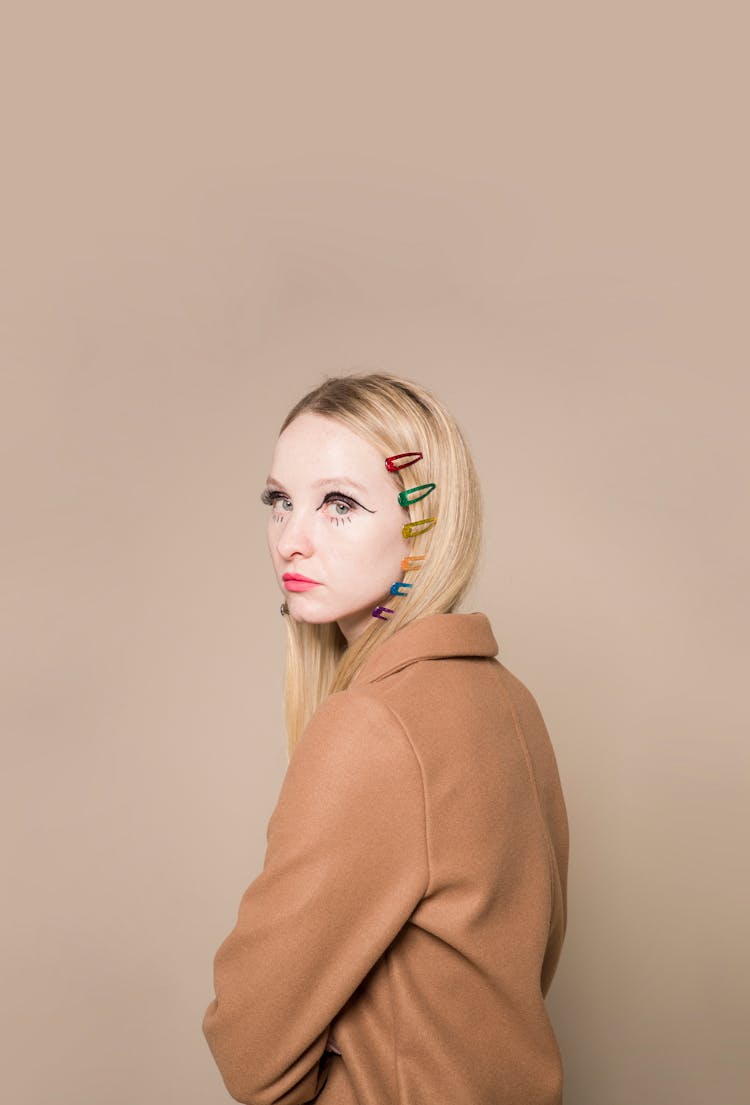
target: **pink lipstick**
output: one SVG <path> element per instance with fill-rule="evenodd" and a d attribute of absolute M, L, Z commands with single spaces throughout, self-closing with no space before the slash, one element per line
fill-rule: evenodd
<path fill-rule="evenodd" d="M 288 591 L 299 592 L 308 590 L 319 585 L 318 581 L 315 581 L 298 573 L 284 573 L 282 578 Z"/>

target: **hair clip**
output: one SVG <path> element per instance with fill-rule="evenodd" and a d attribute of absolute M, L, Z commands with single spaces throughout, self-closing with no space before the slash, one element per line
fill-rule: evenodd
<path fill-rule="evenodd" d="M 405 523 L 402 528 L 402 535 L 407 538 L 426 531 L 432 527 L 437 522 L 437 516 L 427 518 L 418 520 L 413 522 Z M 421 526 L 425 528 L 421 530 L 417 529 Z"/>
<path fill-rule="evenodd" d="M 385 466 L 390 471 L 397 471 L 402 468 L 410 466 L 423 457 L 422 452 L 407 452 L 405 453 L 397 454 L 390 456 L 385 459 Z M 413 459 L 397 465 L 392 462 L 404 457 L 413 457 Z"/>
<path fill-rule="evenodd" d="M 419 501 L 436 489 L 436 483 L 430 482 L 400 491 L 398 495 L 398 501 L 402 508 Z M 416 451 L 396 454 L 385 458 L 385 465 L 388 471 L 395 472 L 410 466 L 423 458 L 423 452 Z M 437 515 L 416 521 L 407 523 L 402 526 L 402 536 L 409 537 L 427 530 L 437 522 Z M 426 559 L 426 554 L 415 556 L 406 556 L 401 560 L 401 571 L 410 571 L 419 570 L 422 566 L 421 562 Z M 409 593 L 413 584 L 398 580 L 390 586 L 390 595 L 401 596 Z M 379 604 L 372 611 L 372 616 L 383 621 L 390 621 L 386 614 L 392 615 L 395 610 Z"/>
<path fill-rule="evenodd" d="M 418 563 L 416 564 L 411 562 L 422 561 L 426 559 L 427 554 L 421 554 L 423 555 L 411 556 L 411 555 L 403 558 L 401 564 L 401 571 L 415 571 L 421 569 L 422 565 Z"/>
<path fill-rule="evenodd" d="M 417 502 L 429 495 L 436 487 L 436 483 L 433 482 L 424 484 L 402 491 L 398 493 L 398 500 L 401 506 L 405 507 L 412 503 Z M 412 492 L 419 491 L 426 488 L 422 494 L 409 499 Z"/>

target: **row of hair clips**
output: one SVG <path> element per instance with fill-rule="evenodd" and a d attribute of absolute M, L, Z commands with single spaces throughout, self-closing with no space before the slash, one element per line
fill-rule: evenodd
<path fill-rule="evenodd" d="M 399 504 L 404 507 L 421 500 L 431 493 L 436 487 L 434 481 L 407 489 L 398 493 Z M 385 459 L 385 465 L 388 471 L 394 472 L 411 465 L 423 457 L 422 452 L 408 452 L 390 456 Z M 436 524 L 437 515 L 412 522 L 405 523 L 402 527 L 402 535 L 407 538 L 421 534 Z M 408 556 L 402 559 L 401 566 L 402 571 L 420 570 L 427 554 L 415 556 Z M 414 584 L 398 581 L 391 584 L 390 593 L 395 596 L 407 595 Z M 372 612 L 372 616 L 384 621 L 390 620 L 384 614 L 393 614 L 395 610 L 379 604 Z"/>

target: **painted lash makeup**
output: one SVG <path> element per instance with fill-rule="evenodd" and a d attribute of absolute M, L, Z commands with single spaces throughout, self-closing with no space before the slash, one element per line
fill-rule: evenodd
<path fill-rule="evenodd" d="M 329 519 L 337 524 L 346 521 L 351 521 L 351 514 L 356 511 L 360 504 L 355 500 L 341 492 L 333 491 L 327 493 L 318 509 L 321 509 L 328 501 L 342 501 L 349 509 L 349 513 L 345 515 L 329 515 Z M 288 499 L 289 497 L 282 492 L 265 488 L 260 497 L 262 502 L 267 505 L 273 505 L 276 500 L 281 499 Z"/>

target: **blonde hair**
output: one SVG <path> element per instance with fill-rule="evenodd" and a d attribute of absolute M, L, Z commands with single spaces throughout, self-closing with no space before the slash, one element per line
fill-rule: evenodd
<path fill-rule="evenodd" d="M 303 730 L 323 700 L 331 693 L 347 688 L 366 659 L 381 643 L 407 624 L 430 614 L 452 612 L 466 592 L 478 564 L 482 542 L 482 502 L 478 478 L 469 447 L 455 419 L 435 397 L 415 382 L 387 373 L 351 374 L 327 378 L 295 404 L 284 420 L 278 434 L 303 413 L 317 413 L 344 424 L 379 450 L 384 458 L 398 453 L 423 452 L 423 458 L 391 475 L 395 494 L 410 487 L 434 481 L 436 488 L 426 497 L 407 507 L 410 522 L 429 516 L 438 518 L 433 526 L 411 537 L 411 556 L 426 555 L 420 566 L 401 575 L 414 585 L 402 594 L 382 601 L 395 612 L 384 619 L 373 617 L 372 624 L 349 646 L 337 623 L 311 624 L 285 618 L 288 636 L 284 694 L 288 762 Z"/>

